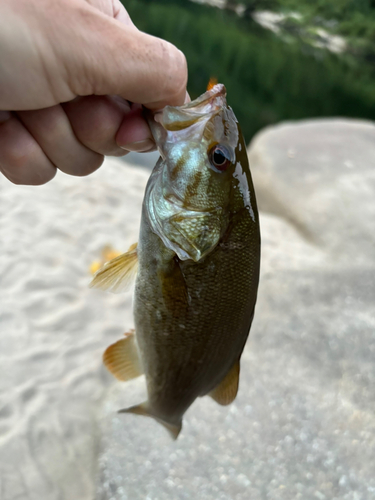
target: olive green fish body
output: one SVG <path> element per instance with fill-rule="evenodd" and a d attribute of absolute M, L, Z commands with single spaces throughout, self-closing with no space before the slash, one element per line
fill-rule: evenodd
<path fill-rule="evenodd" d="M 248 165 L 246 149 L 241 134 L 235 147 L 236 164 L 227 181 L 230 185 L 225 210 L 221 215 L 222 225 L 217 243 L 207 255 L 197 261 L 191 259 L 181 260 L 174 251 L 167 247 L 153 229 L 147 202 L 157 180 L 163 176 L 163 160 L 157 165 L 148 183 L 143 209 L 138 252 L 139 267 L 136 284 L 134 308 L 137 340 L 143 362 L 148 388 L 150 412 L 160 420 L 176 424 L 181 421 L 183 414 L 196 398 L 207 394 L 217 386 L 240 357 L 246 341 L 252 321 L 258 288 L 260 249 L 259 222 L 254 190 Z"/>
<path fill-rule="evenodd" d="M 254 312 L 259 271 L 258 263 L 255 257 L 259 251 L 259 244 L 257 214 L 255 220 L 247 212 L 237 217 L 233 214 L 233 225 L 214 250 L 200 262 L 180 261 L 168 252 L 160 240 L 152 231 L 147 221 L 143 221 L 142 235 L 147 241 L 146 248 L 139 251 L 139 268 L 136 285 L 134 310 L 138 345 L 141 351 L 148 386 L 149 400 L 154 415 L 167 422 L 178 423 L 187 409 L 197 397 L 205 395 L 217 386 L 240 356 L 248 336 Z"/>
<path fill-rule="evenodd" d="M 124 338 L 108 348 L 103 357 L 108 369 L 118 378 L 125 381 L 145 373 L 149 399 L 143 404 L 121 411 L 151 416 L 166 426 L 176 439 L 181 428 L 183 415 L 196 398 L 208 394 L 220 404 L 228 404 L 236 397 L 239 374 L 239 362 L 252 322 L 257 295 L 260 259 L 260 237 L 258 211 L 244 141 L 233 111 L 227 106 L 225 86 L 217 85 L 193 102 L 180 107 L 167 107 L 160 113 L 148 115 L 150 127 L 161 156 L 150 177 L 145 192 L 138 245 L 133 245 L 127 253 L 111 261 L 94 277 L 92 285 L 118 292 L 136 274 L 134 301 L 135 334 L 127 333 Z"/>

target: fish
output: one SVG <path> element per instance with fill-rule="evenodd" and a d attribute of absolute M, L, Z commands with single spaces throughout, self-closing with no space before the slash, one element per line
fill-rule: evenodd
<path fill-rule="evenodd" d="M 135 279 L 133 306 L 135 331 L 128 331 L 122 339 L 108 347 L 103 356 L 105 366 L 118 380 L 127 381 L 145 374 L 148 398 L 145 402 L 119 411 L 152 417 L 166 428 L 174 439 L 180 434 L 184 414 L 198 397 L 209 396 L 220 405 L 229 405 L 235 398 L 239 387 L 240 360 L 252 323 L 258 290 L 260 263 L 260 226 L 255 194 L 244 140 L 234 112 L 227 104 L 225 85 L 217 84 L 195 100 L 181 106 L 168 106 L 158 112 L 146 112 L 149 125 L 160 155 L 146 186 L 142 209 L 139 239 L 128 251 L 107 263 L 94 276 L 91 286 L 120 293 Z"/>

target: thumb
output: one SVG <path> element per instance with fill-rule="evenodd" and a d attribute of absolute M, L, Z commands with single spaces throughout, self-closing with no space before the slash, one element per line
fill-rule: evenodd
<path fill-rule="evenodd" d="M 64 57 L 72 92 L 76 95 L 99 95 L 116 94 L 127 100 L 145 105 L 152 109 L 158 109 L 168 105 L 178 105 L 183 104 L 186 96 L 187 72 L 186 56 L 173 45 L 163 40 L 144 33 L 138 30 L 131 24 L 125 24 L 104 14 L 96 9 L 89 6 L 84 12 L 80 27 L 82 32 L 80 42 L 75 51 L 74 60 L 71 52 Z"/>

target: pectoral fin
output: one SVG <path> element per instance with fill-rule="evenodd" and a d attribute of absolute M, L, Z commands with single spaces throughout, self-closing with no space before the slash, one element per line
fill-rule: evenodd
<path fill-rule="evenodd" d="M 228 405 L 233 402 L 236 397 L 238 390 L 239 382 L 240 364 L 238 360 L 230 370 L 225 377 L 218 386 L 213 389 L 209 394 L 218 404 L 223 405 Z"/>
<path fill-rule="evenodd" d="M 181 430 L 182 426 L 182 420 L 176 424 L 172 424 L 161 419 L 155 416 L 150 409 L 148 402 L 145 402 L 126 409 L 119 410 L 118 414 L 119 413 L 130 413 L 138 415 L 146 416 L 154 418 L 158 422 L 166 428 L 170 434 L 173 440 L 176 440 Z"/>
<path fill-rule="evenodd" d="M 125 338 L 109 346 L 104 353 L 103 357 L 103 361 L 106 367 L 118 380 L 127 381 L 135 378 L 143 374 L 143 371 L 140 362 L 134 332 L 135 331 L 125 334 Z"/>
<path fill-rule="evenodd" d="M 131 284 L 136 274 L 138 265 L 137 252 L 137 242 L 131 246 L 127 252 L 109 261 L 100 269 L 95 274 L 92 281 L 89 286 L 116 293 L 124 292 Z"/>
<path fill-rule="evenodd" d="M 187 285 L 177 258 L 171 260 L 168 266 L 158 270 L 158 275 L 162 288 L 162 294 L 164 302 L 168 310 L 174 316 L 180 315 L 188 309 L 190 301 Z"/>

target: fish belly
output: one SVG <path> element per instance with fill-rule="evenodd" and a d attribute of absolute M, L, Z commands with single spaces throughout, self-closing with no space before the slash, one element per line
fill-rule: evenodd
<path fill-rule="evenodd" d="M 231 237 L 217 246 L 212 253 L 197 263 L 190 260 L 180 261 L 170 250 L 166 249 L 160 238 L 151 231 L 147 221 L 142 221 L 138 251 L 139 265 L 135 291 L 134 312 L 137 340 L 146 377 L 150 406 L 155 416 L 167 422 L 175 423 L 181 421 L 182 415 L 197 397 L 208 393 L 218 385 L 241 355 L 250 329 L 256 299 L 259 275 L 259 229 L 250 218 L 243 228 L 245 221 L 231 232 Z"/>

